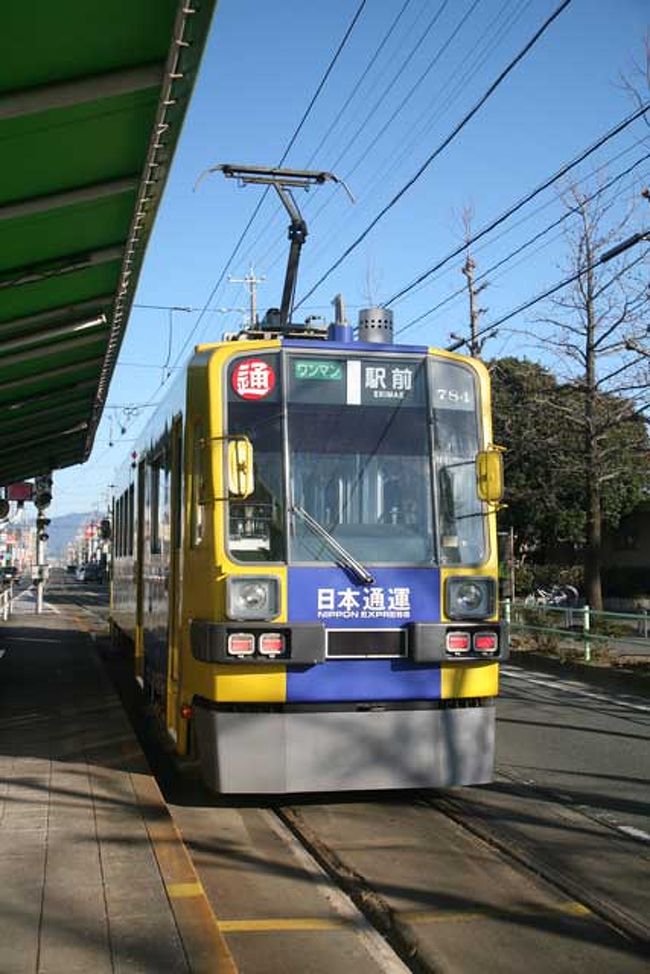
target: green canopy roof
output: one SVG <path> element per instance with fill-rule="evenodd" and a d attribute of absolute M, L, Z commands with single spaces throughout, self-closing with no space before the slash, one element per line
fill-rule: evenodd
<path fill-rule="evenodd" d="M 29 3 L 9 3 L 2 13 L 3 56 L 0 60 L 0 485 L 84 461 L 90 453 L 124 332 L 145 249 L 194 84 L 216 0 L 106 0 L 90 4 L 85 0 L 33 0 Z"/>

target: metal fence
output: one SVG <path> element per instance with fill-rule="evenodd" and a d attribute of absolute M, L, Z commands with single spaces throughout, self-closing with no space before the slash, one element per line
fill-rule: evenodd
<path fill-rule="evenodd" d="M 511 632 L 537 634 L 572 640 L 582 643 L 586 662 L 592 659 L 592 648 L 600 646 L 613 650 L 622 655 L 650 655 L 650 614 L 646 609 L 639 613 L 623 613 L 594 610 L 588 606 L 568 607 L 539 604 L 532 606 L 506 600 L 502 604 L 503 620 L 510 624 Z"/>

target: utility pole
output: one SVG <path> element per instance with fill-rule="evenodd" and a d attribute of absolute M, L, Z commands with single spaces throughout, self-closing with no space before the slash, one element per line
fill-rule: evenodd
<path fill-rule="evenodd" d="M 248 274 L 243 278 L 237 278 L 230 276 L 228 279 L 230 283 L 241 283 L 246 284 L 249 290 L 249 325 L 252 329 L 258 324 L 257 305 L 257 285 L 266 281 L 266 276 L 256 277 L 252 265 Z"/>
<path fill-rule="evenodd" d="M 486 341 L 495 337 L 497 333 L 496 329 L 479 338 L 480 331 L 479 326 L 480 317 L 488 310 L 478 306 L 478 295 L 488 286 L 486 281 L 477 287 L 475 283 L 474 276 L 476 265 L 468 250 L 465 263 L 461 270 L 467 281 L 470 309 L 470 337 L 466 338 L 456 333 L 450 333 L 450 338 L 454 340 L 454 345 L 450 346 L 451 351 L 466 346 L 471 357 L 479 357 Z"/>
<path fill-rule="evenodd" d="M 478 357 L 486 340 L 487 336 L 481 340 L 478 338 L 479 326 L 479 318 L 485 313 L 486 309 L 478 307 L 477 300 L 478 296 L 487 286 L 487 281 L 476 288 L 474 278 L 474 272 L 477 267 L 468 250 L 466 261 L 462 269 L 462 273 L 464 274 L 467 280 L 467 285 L 470 307 L 470 337 L 467 343 L 470 354 L 474 357 Z"/>

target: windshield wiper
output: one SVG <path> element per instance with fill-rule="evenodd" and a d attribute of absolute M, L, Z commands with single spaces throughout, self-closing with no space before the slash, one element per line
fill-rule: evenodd
<path fill-rule="evenodd" d="M 358 582 L 367 585 L 374 584 L 374 578 L 361 563 L 356 560 L 337 540 L 333 535 L 329 532 L 303 508 L 294 504 L 290 510 L 298 515 L 317 536 L 327 543 L 331 550 L 335 552 L 344 566 L 351 570 Z"/>

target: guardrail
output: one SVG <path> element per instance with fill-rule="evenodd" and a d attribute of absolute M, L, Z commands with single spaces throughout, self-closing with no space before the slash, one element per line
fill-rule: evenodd
<path fill-rule="evenodd" d="M 540 604 L 532 606 L 506 600 L 502 604 L 504 622 L 508 623 L 513 631 L 537 633 L 575 640 L 583 643 L 585 661 L 591 661 L 593 644 L 625 643 L 625 648 L 620 651 L 631 656 L 640 649 L 643 654 L 650 653 L 650 613 L 646 610 L 640 613 L 625 613 L 609 612 L 591 609 L 588 605 L 577 607 L 556 606 Z M 550 626 L 547 622 L 557 623 Z"/>
<path fill-rule="evenodd" d="M 7 622 L 11 615 L 11 609 L 13 597 L 13 583 L 11 582 L 0 590 L 0 618 L 3 622 Z"/>

